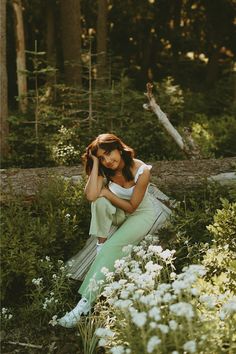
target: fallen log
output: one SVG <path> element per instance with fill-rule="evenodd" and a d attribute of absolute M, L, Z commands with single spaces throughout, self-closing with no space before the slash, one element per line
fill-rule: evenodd
<path fill-rule="evenodd" d="M 236 176 L 235 172 L 236 168 L 236 157 L 229 157 L 231 158 L 213 159 L 189 160 L 165 161 L 161 161 L 149 162 L 153 165 L 152 174 L 152 181 L 162 190 L 171 194 L 171 191 L 179 190 L 180 191 L 188 191 L 199 187 L 202 183 L 208 179 L 219 179 L 222 184 L 225 181 L 229 183 L 236 183 Z M 82 165 L 71 167 L 60 167 L 42 168 L 20 169 L 4 169 L 0 170 L 1 196 L 1 200 L 4 200 L 11 192 L 15 195 L 22 195 L 28 198 L 35 195 L 38 189 L 39 185 L 46 184 L 50 177 L 61 177 L 72 180 L 72 182 L 77 182 L 83 174 L 83 169 Z M 218 174 L 221 177 L 217 178 Z"/>

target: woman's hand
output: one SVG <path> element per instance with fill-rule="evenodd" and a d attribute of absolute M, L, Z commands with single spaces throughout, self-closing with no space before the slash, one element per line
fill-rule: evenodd
<path fill-rule="evenodd" d="M 88 155 L 95 163 L 95 161 L 98 162 L 99 161 L 97 157 L 93 154 L 92 153 L 91 149 L 90 151 L 89 149 Z"/>

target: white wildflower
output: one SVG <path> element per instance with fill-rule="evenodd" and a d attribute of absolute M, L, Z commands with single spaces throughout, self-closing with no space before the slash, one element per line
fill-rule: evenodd
<path fill-rule="evenodd" d="M 122 252 L 127 253 L 127 254 L 131 252 L 133 247 L 132 245 L 127 245 L 122 248 Z"/>
<path fill-rule="evenodd" d="M 183 349 L 189 353 L 195 353 L 196 351 L 196 341 L 193 340 L 191 341 L 186 342 L 183 346 Z"/>
<path fill-rule="evenodd" d="M 3 315 L 5 315 L 8 311 L 8 309 L 4 307 L 1 309 L 2 316 Z"/>
<path fill-rule="evenodd" d="M 153 353 L 154 350 L 161 342 L 160 338 L 156 337 L 158 336 L 154 336 L 150 338 L 147 344 L 147 353 Z"/>
<path fill-rule="evenodd" d="M 153 252 L 151 253 L 156 254 L 160 255 L 162 253 L 163 249 L 161 246 L 151 245 L 148 247 L 148 252 Z"/>
<path fill-rule="evenodd" d="M 170 305 L 170 311 L 177 315 L 178 316 L 182 316 L 188 318 L 186 319 L 190 319 L 195 316 L 194 315 L 193 309 L 191 304 L 185 302 L 181 302 L 174 304 Z"/>
<path fill-rule="evenodd" d="M 142 249 L 140 250 L 137 252 L 136 251 L 137 256 L 141 257 L 141 258 L 146 254 L 145 250 Z"/>
<path fill-rule="evenodd" d="M 44 278 L 38 278 L 36 279 L 35 277 L 33 280 L 32 278 L 32 283 L 37 286 L 38 286 L 42 283 L 43 279 Z"/>
<path fill-rule="evenodd" d="M 228 316 L 234 313 L 236 313 L 236 296 L 233 297 L 233 298 L 228 301 L 228 302 L 223 305 L 220 311 L 219 315 L 221 320 L 223 320 Z"/>
<path fill-rule="evenodd" d="M 113 347 L 110 349 L 110 352 L 113 354 L 121 354 L 125 353 L 124 347 L 120 345 L 117 346 Z"/>
<path fill-rule="evenodd" d="M 132 301 L 130 300 L 119 300 L 121 299 L 117 300 L 114 304 L 115 307 L 117 308 L 124 309 L 129 308 L 129 307 L 132 303 Z"/>
<path fill-rule="evenodd" d="M 211 295 L 204 294 L 199 297 L 200 302 L 204 303 L 209 309 L 211 309 L 215 307 L 217 303 L 216 298 L 213 296 L 209 296 Z"/>
<path fill-rule="evenodd" d="M 112 337 L 114 336 L 114 332 L 112 331 L 108 328 L 104 328 L 100 327 L 101 328 L 97 328 L 95 332 L 95 333 L 97 336 L 102 338 L 107 337 Z"/>
<path fill-rule="evenodd" d="M 67 264 L 70 268 L 71 267 L 74 265 L 75 261 L 73 258 L 72 260 L 68 261 Z"/>
<path fill-rule="evenodd" d="M 173 297 L 170 293 L 166 293 L 166 295 L 165 293 L 162 299 L 164 303 L 167 303 L 171 301 Z"/>
<path fill-rule="evenodd" d="M 170 320 L 169 322 L 169 326 L 171 330 L 176 330 L 178 327 L 178 323 L 174 320 Z"/>
<path fill-rule="evenodd" d="M 163 334 L 167 334 L 169 331 L 169 327 L 167 325 L 159 324 L 158 327 Z"/>
<path fill-rule="evenodd" d="M 145 268 L 148 272 L 154 272 L 158 273 L 163 267 L 156 263 L 155 265 L 153 262 L 154 261 L 148 261 L 150 262 L 146 263 Z"/>
<path fill-rule="evenodd" d="M 101 347 L 105 347 L 108 343 L 106 339 L 105 338 L 101 338 L 98 343 L 98 346 Z"/>
<path fill-rule="evenodd" d="M 50 325 L 55 326 L 58 324 L 57 318 L 57 314 L 56 316 L 55 314 L 49 322 Z"/>
<path fill-rule="evenodd" d="M 199 294 L 199 290 L 196 288 L 191 288 L 191 290 L 190 291 L 193 296 L 198 296 Z"/>
<path fill-rule="evenodd" d="M 171 272 L 170 275 L 170 279 L 172 280 L 176 279 L 177 274 L 175 272 Z"/>
<path fill-rule="evenodd" d="M 127 299 L 129 296 L 129 292 L 126 290 L 122 290 L 120 294 L 121 299 Z"/>
<path fill-rule="evenodd" d="M 118 259 L 117 261 L 116 259 L 114 266 L 116 270 L 122 270 L 125 265 L 125 260 L 123 259 Z"/>
<path fill-rule="evenodd" d="M 158 327 L 158 324 L 157 323 L 152 321 L 152 322 L 149 323 L 150 328 L 155 329 L 159 328 Z"/>
<path fill-rule="evenodd" d="M 161 315 L 160 310 L 158 307 L 154 307 L 148 311 L 148 313 L 149 317 L 153 318 L 155 321 L 159 321 L 161 319 Z"/>
<path fill-rule="evenodd" d="M 175 254 L 175 250 L 171 250 L 167 249 L 163 251 L 163 253 L 162 251 L 160 255 L 161 257 L 164 261 L 171 260 L 173 257 L 174 252 Z"/>
<path fill-rule="evenodd" d="M 5 320 L 9 320 L 13 318 L 13 316 L 8 308 L 3 307 L 1 310 L 1 318 L 3 318 Z"/>
<path fill-rule="evenodd" d="M 138 327 L 140 328 L 143 327 L 146 322 L 147 318 L 147 316 L 146 312 L 136 312 L 131 314 L 133 323 Z"/>

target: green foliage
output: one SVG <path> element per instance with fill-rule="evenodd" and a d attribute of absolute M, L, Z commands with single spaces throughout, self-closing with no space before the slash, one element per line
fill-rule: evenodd
<path fill-rule="evenodd" d="M 217 246 L 223 246 L 228 245 L 228 249 L 236 253 L 236 203 L 229 203 L 229 201 L 225 199 L 222 199 L 222 210 L 218 209 L 214 217 L 214 223 L 206 228 L 211 232 L 211 233 Z"/>
<path fill-rule="evenodd" d="M 147 160 L 155 159 L 159 160 L 166 159 L 183 159 L 185 156 L 159 122 L 157 117 L 153 114 L 144 110 L 143 105 L 146 101 L 144 95 L 134 87 L 133 81 L 126 76 L 122 74 L 119 80 L 112 82 L 111 86 L 101 90 L 93 88 L 90 103 L 88 91 L 60 84 L 42 87 L 37 93 L 38 139 L 35 135 L 35 101 L 33 100 L 32 110 L 26 115 L 13 115 L 9 118 L 11 137 L 10 135 L 11 155 L 9 161 L 3 161 L 3 167 L 14 166 L 24 167 L 43 166 L 59 164 L 71 165 L 80 163 L 82 153 L 90 141 L 100 133 L 108 131 L 113 132 L 134 148 L 138 157 Z M 203 157 L 226 156 L 234 156 L 236 152 L 235 137 L 235 117 L 226 112 L 233 112 L 230 108 L 219 113 L 219 116 L 207 114 L 207 102 L 203 94 L 182 89 L 171 76 L 158 83 L 154 83 L 154 94 L 158 103 L 169 118 L 171 122 L 182 135 L 185 125 L 192 129 L 192 135 L 200 147 Z"/>
<path fill-rule="evenodd" d="M 8 205 L 2 208 L 1 219 L 2 241 L 2 298 L 9 302 L 17 300 L 21 301 L 21 296 L 24 296 L 26 286 L 30 286 L 32 278 L 36 278 L 40 259 L 46 256 L 52 257 L 52 259 L 67 259 L 74 253 L 82 247 L 87 236 L 89 223 L 89 206 L 83 195 L 84 182 L 82 181 L 77 185 L 73 185 L 69 182 L 53 178 L 46 186 L 42 186 L 40 190 L 37 194 L 34 202 L 30 205 L 25 204 L 20 200 L 13 199 Z"/>
<path fill-rule="evenodd" d="M 236 115 L 223 115 L 219 118 L 215 117 L 209 119 L 209 130 L 213 133 L 215 141 L 216 148 L 215 149 L 215 156 L 218 157 L 231 156 L 235 156 L 236 154 L 236 138 L 235 140 L 236 132 Z"/>
<path fill-rule="evenodd" d="M 176 249 L 177 255 L 176 264 L 179 270 L 188 262 L 189 264 L 194 262 L 198 263 L 200 259 L 202 259 L 208 247 L 207 245 L 212 243 L 214 239 L 207 226 L 212 223 L 216 210 L 222 207 L 222 198 L 226 198 L 233 203 L 236 191 L 234 187 L 227 187 L 212 183 L 198 188 L 198 190 L 190 192 L 183 197 L 174 213 L 168 228 L 161 231 L 160 234 L 161 240 L 169 247 Z M 177 200 L 182 196 L 177 195 Z"/>
<path fill-rule="evenodd" d="M 70 165 L 77 164 L 80 162 L 81 152 L 76 144 L 77 143 L 75 133 L 72 129 L 68 129 L 63 126 L 62 125 L 58 132 L 59 133 L 55 138 L 55 144 L 51 146 L 53 160 L 59 164 L 60 165 Z"/>
<path fill-rule="evenodd" d="M 18 311 L 26 325 L 33 317 L 38 319 L 37 327 L 44 326 L 50 324 L 55 325 L 57 317 L 62 314 L 70 308 L 75 300 L 75 297 L 73 293 L 74 283 L 69 277 L 69 266 L 64 264 L 63 260 L 53 260 L 48 256 L 47 256 L 39 260 L 36 277 L 31 279 L 31 286 L 26 294 L 27 302 L 26 306 L 18 309 Z"/>
<path fill-rule="evenodd" d="M 229 203 L 227 199 L 221 199 L 222 204 L 221 209 L 217 209 L 213 219 L 213 223 L 207 227 L 213 238 L 213 246 L 208 249 L 203 260 L 203 264 L 208 268 L 208 276 L 214 284 L 216 283 L 220 286 L 225 288 L 225 292 L 228 289 L 235 291 L 236 287 L 236 202 Z"/>

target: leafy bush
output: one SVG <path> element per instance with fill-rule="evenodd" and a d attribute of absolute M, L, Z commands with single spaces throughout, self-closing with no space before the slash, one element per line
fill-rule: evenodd
<path fill-rule="evenodd" d="M 59 133 L 55 138 L 55 144 L 48 148 L 51 148 L 52 159 L 60 165 L 72 165 L 80 163 L 81 157 L 81 152 L 78 147 L 78 141 L 76 141 L 75 133 L 72 129 L 68 129 L 63 126 L 62 125 L 58 132 Z"/>
<path fill-rule="evenodd" d="M 214 284 L 216 283 L 220 286 L 225 288 L 225 290 L 229 289 L 235 291 L 236 287 L 236 214 L 236 203 L 229 203 L 226 199 L 222 199 L 222 209 L 217 209 L 216 214 L 215 212 L 213 223 L 207 227 L 213 237 L 213 245 L 207 250 L 202 263 L 208 268 L 208 276 Z"/>
<path fill-rule="evenodd" d="M 176 265 L 180 270 L 184 265 L 198 262 L 201 260 L 207 249 L 206 244 L 211 244 L 213 241 L 213 237 L 207 226 L 212 223 L 216 209 L 221 208 L 222 204 L 222 198 L 226 198 L 230 201 L 234 200 L 236 193 L 235 187 L 229 187 L 214 183 L 208 183 L 195 191 L 189 192 L 184 195 L 176 194 L 176 198 L 179 202 L 178 206 L 173 214 L 171 221 L 166 229 L 160 230 L 160 239 L 167 247 L 176 249 L 177 255 Z"/>
<path fill-rule="evenodd" d="M 90 215 L 88 202 L 85 200 L 83 192 L 84 184 L 84 180 L 77 185 L 73 185 L 69 182 L 54 178 L 49 182 L 47 186 L 42 186 L 32 204 L 28 205 L 21 200 L 14 199 L 6 206 L 2 208 L 1 218 L 2 240 L 2 269 L 2 298 L 10 303 L 13 301 L 22 301 L 26 288 L 32 286 L 31 280 L 37 277 L 38 268 L 40 263 L 40 259 L 48 256 L 55 260 L 60 259 L 67 260 L 76 250 L 80 250 L 84 243 L 88 233 L 89 221 Z"/>
<path fill-rule="evenodd" d="M 212 236 L 213 234 L 214 241 L 217 246 L 223 246 L 227 245 L 230 250 L 236 253 L 236 203 L 229 203 L 229 201 L 225 199 L 222 199 L 222 210 L 218 209 L 214 217 L 214 223 L 206 228 L 211 232 Z"/>
<path fill-rule="evenodd" d="M 111 131 L 123 138 L 128 144 L 135 148 L 138 156 L 143 159 L 180 159 L 185 157 L 183 153 L 161 125 L 154 114 L 143 109 L 143 105 L 146 101 L 144 95 L 133 86 L 133 81 L 125 76 L 121 76 L 120 80 L 113 82 L 111 87 L 101 90 L 92 89 L 92 104 L 88 98 L 88 91 L 62 85 L 56 85 L 49 89 L 45 87 L 40 90 L 38 103 L 39 137 L 35 138 L 34 115 L 35 106 L 27 115 L 12 114 L 9 119 L 11 155 L 8 161 L 3 161 L 3 167 L 11 166 L 28 167 L 62 164 L 78 164 L 81 154 L 90 141 L 100 133 Z M 193 128 L 193 135 L 201 147 L 204 157 L 215 156 L 234 156 L 236 152 L 235 139 L 235 121 L 234 110 L 231 103 L 232 87 L 223 92 L 224 85 L 217 91 L 217 95 L 227 96 L 227 100 L 222 103 L 222 98 L 212 96 L 209 101 L 203 92 L 194 92 L 180 87 L 173 78 L 168 76 L 159 83 L 154 83 L 154 95 L 158 103 L 169 118 L 178 131 L 182 132 L 185 126 Z M 207 106 L 212 105 L 212 110 Z"/>

